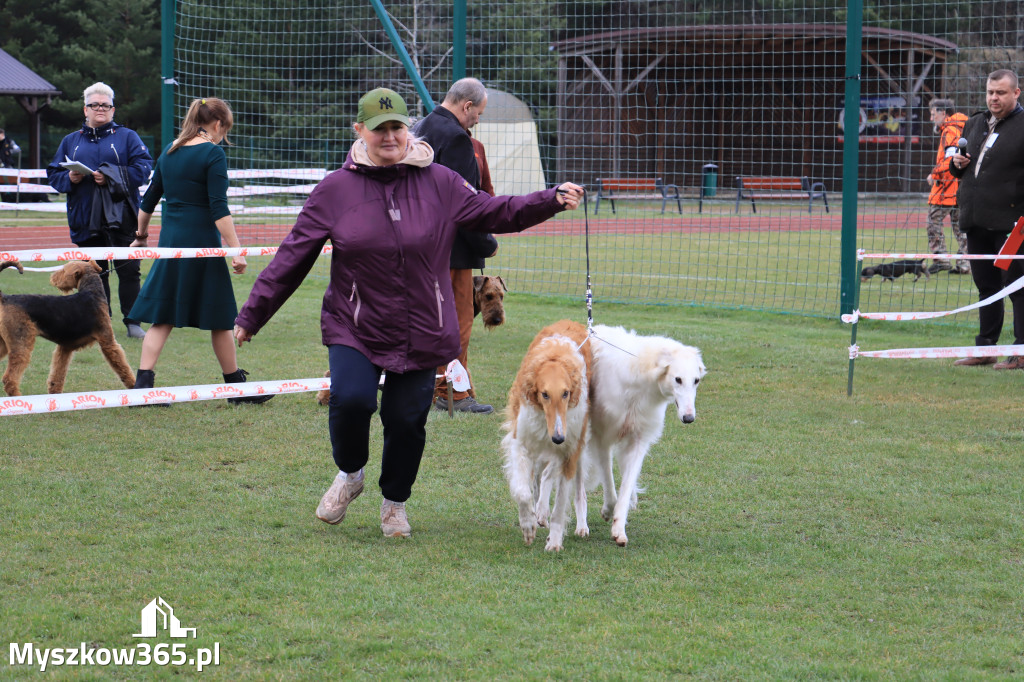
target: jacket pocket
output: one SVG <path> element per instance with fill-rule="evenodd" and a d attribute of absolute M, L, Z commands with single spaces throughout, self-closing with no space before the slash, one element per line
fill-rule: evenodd
<path fill-rule="evenodd" d="M 359 325 L 359 316 L 361 309 L 361 299 L 358 291 L 357 284 L 353 281 L 352 290 L 349 299 L 350 302 L 354 301 L 355 303 L 354 309 L 352 314 L 353 324 L 357 329 Z"/>
<path fill-rule="evenodd" d="M 444 324 L 443 319 L 443 304 L 444 300 L 439 283 L 435 279 L 435 292 L 437 305 L 438 319 L 438 327 L 442 329 Z"/>

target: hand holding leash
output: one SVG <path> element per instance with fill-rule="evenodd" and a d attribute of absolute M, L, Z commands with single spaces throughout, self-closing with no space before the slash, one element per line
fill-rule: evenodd
<path fill-rule="evenodd" d="M 560 185 L 556 191 L 559 202 L 569 210 L 574 210 L 579 207 L 581 201 L 584 195 L 584 190 L 581 186 L 567 182 Z"/>

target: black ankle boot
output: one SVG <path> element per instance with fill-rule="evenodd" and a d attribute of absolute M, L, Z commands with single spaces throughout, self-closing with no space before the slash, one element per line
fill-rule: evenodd
<path fill-rule="evenodd" d="M 155 374 L 154 370 L 144 370 L 140 369 L 137 371 L 134 388 L 140 389 L 145 388 L 154 388 Z"/>
<path fill-rule="evenodd" d="M 263 404 L 275 396 L 272 395 L 256 395 L 258 396 L 230 398 L 226 401 L 230 404 Z M 226 383 L 246 383 L 248 374 L 245 370 L 240 368 L 231 374 L 222 374 Z"/>
<path fill-rule="evenodd" d="M 136 376 L 134 388 L 139 389 L 149 389 L 154 388 L 155 374 L 155 370 L 145 370 L 139 369 Z M 170 403 L 147 403 L 149 404 L 139 405 L 135 407 L 150 407 L 154 406 L 161 407 L 169 407 Z"/>

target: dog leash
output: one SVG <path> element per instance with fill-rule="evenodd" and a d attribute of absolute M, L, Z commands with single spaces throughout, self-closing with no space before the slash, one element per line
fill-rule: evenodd
<path fill-rule="evenodd" d="M 585 243 L 586 265 L 586 288 L 585 297 L 587 313 L 587 339 L 593 334 L 593 300 L 589 248 L 589 217 L 587 205 L 587 194 L 585 188 L 583 190 L 584 194 L 583 198 L 585 225 Z"/>
<path fill-rule="evenodd" d="M 583 204 L 584 208 L 585 236 L 586 276 L 586 284 L 585 299 L 587 314 L 587 334 L 585 339 L 577 346 L 577 350 L 581 349 L 592 337 L 597 338 L 606 344 L 629 355 L 636 357 L 634 353 L 613 344 L 598 336 L 594 330 L 593 313 L 593 299 L 590 260 L 589 245 L 590 230 L 589 229 L 589 215 L 587 205 L 586 189 L 584 188 Z"/>
<path fill-rule="evenodd" d="M 587 313 L 587 332 L 585 338 L 575 347 L 578 352 L 590 339 L 594 335 L 593 326 L 593 303 L 589 248 L 589 216 L 587 206 L 587 193 L 584 186 L 582 203 L 584 208 L 585 236 L 586 278 L 585 302 Z M 564 193 L 562 190 L 558 190 L 559 193 Z"/>

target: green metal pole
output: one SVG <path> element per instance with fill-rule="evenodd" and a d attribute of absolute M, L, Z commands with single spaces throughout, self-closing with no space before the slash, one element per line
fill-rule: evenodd
<path fill-rule="evenodd" d="M 454 5 L 453 40 L 453 81 L 461 79 L 466 77 L 466 49 L 467 27 L 467 7 L 466 0 L 455 0 Z"/>
<path fill-rule="evenodd" d="M 175 15 L 176 5 L 175 0 L 161 0 L 161 141 L 160 149 L 155 151 L 154 157 L 174 140 L 174 87 L 176 83 L 174 76 L 174 49 Z"/>
<path fill-rule="evenodd" d="M 410 57 L 382 3 L 381 0 L 371 0 L 372 5 L 398 56 L 424 105 L 428 112 L 432 111 L 435 105 L 424 83 Z"/>
<path fill-rule="evenodd" d="M 858 289 L 858 275 L 856 258 L 859 151 L 859 126 L 862 30 L 863 12 L 862 0 L 848 0 L 845 66 L 845 97 L 843 143 L 843 183 L 842 206 L 840 314 L 851 314 L 857 305 Z M 848 395 L 852 394 L 854 358 L 849 359 Z M 856 341 L 856 325 L 853 326 L 851 345 Z"/>

